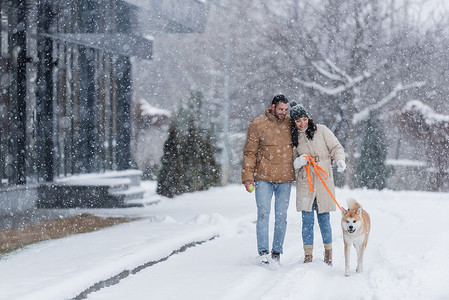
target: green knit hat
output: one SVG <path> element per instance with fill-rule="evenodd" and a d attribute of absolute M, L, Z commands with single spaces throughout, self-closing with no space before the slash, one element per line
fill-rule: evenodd
<path fill-rule="evenodd" d="M 290 102 L 291 109 L 290 107 L 290 115 L 294 122 L 300 118 L 305 117 L 309 118 L 309 117 L 304 107 L 293 100 L 293 101 Z"/>

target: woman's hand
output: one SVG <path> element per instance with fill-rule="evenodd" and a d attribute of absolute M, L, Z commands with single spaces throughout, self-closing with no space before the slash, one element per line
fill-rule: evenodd
<path fill-rule="evenodd" d="M 337 172 L 343 172 L 346 168 L 346 166 L 345 161 L 340 159 L 340 160 L 337 161 Z"/>
<path fill-rule="evenodd" d="M 302 167 L 307 164 L 306 154 L 302 154 L 301 156 L 297 157 L 294 161 L 294 169 L 297 170 L 301 168 Z"/>

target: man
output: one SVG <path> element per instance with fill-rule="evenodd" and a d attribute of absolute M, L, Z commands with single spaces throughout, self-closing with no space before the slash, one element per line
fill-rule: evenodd
<path fill-rule="evenodd" d="M 283 246 L 287 222 L 287 211 L 289 204 L 291 187 L 291 183 L 295 178 L 293 166 L 291 136 L 291 127 L 290 118 L 287 114 L 288 108 L 288 99 L 281 94 L 274 97 L 270 108 L 265 110 L 265 114 L 256 118 L 250 123 L 243 153 L 242 176 L 242 182 L 249 193 L 255 188 L 255 196 L 257 207 L 257 223 L 256 227 L 257 245 L 261 264 L 269 264 L 269 220 L 272 196 L 275 195 L 275 225 L 271 256 L 271 260 L 280 263 L 280 256 L 283 252 Z"/>

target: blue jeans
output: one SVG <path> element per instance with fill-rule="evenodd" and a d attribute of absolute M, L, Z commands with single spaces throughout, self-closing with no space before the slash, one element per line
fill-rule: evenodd
<path fill-rule="evenodd" d="M 317 211 L 318 221 L 323 241 L 324 244 L 328 244 L 332 243 L 332 229 L 330 223 L 330 216 L 329 212 L 323 213 L 318 213 L 318 209 L 317 204 L 315 199 L 311 212 L 302 211 L 302 236 L 304 245 L 313 245 L 314 237 L 314 211 Z"/>
<path fill-rule="evenodd" d="M 286 231 L 287 221 L 287 211 L 290 199 L 291 183 L 277 183 L 262 181 L 256 181 L 255 197 L 257 206 L 257 223 L 256 227 L 257 243 L 258 252 L 265 251 L 269 252 L 269 219 L 271 207 L 271 200 L 274 193 L 275 199 L 274 207 L 275 209 L 275 221 L 272 251 L 280 253 L 283 253 L 283 245 Z"/>

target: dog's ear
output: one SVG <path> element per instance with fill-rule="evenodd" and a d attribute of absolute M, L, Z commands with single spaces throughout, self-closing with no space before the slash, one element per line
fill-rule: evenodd
<path fill-rule="evenodd" d="M 361 216 L 362 214 L 362 207 L 359 207 L 358 211 L 357 209 L 357 214 Z"/>
<path fill-rule="evenodd" d="M 346 209 L 342 207 L 341 210 L 342 216 L 346 215 L 347 211 Z"/>

